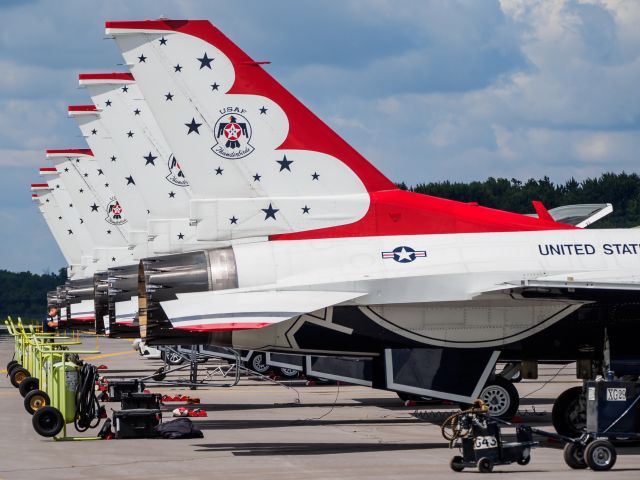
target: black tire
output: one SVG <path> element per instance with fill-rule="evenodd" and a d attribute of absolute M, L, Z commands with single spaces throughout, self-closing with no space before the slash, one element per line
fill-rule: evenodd
<path fill-rule="evenodd" d="M 253 354 L 249 360 L 249 368 L 255 372 L 259 374 L 264 375 L 270 371 L 271 367 L 266 364 L 266 353 L 258 352 Z"/>
<path fill-rule="evenodd" d="M 14 369 L 18 368 L 22 368 L 22 366 L 20 363 L 16 363 L 11 366 L 12 367 L 7 368 L 7 374 L 9 377 L 11 373 Z"/>
<path fill-rule="evenodd" d="M 451 459 L 450 464 L 450 468 L 455 472 L 462 472 L 465 468 L 463 464 L 463 457 L 459 456 L 455 456 Z"/>
<path fill-rule="evenodd" d="M 164 367 L 161 367 L 155 371 L 152 377 L 153 380 L 157 381 L 161 381 L 165 379 L 167 375 Z"/>
<path fill-rule="evenodd" d="M 294 369 L 279 367 L 279 372 L 281 376 L 287 379 L 291 379 L 296 378 L 300 375 L 300 372 Z"/>
<path fill-rule="evenodd" d="M 531 460 L 531 456 L 529 455 L 525 456 L 521 456 L 521 457 L 517 459 L 517 463 L 522 466 L 528 465 L 529 464 Z"/>
<path fill-rule="evenodd" d="M 517 413 L 519 405 L 519 395 L 515 386 L 508 380 L 500 376 L 496 376 L 487 383 L 481 392 L 479 398 L 486 403 L 489 409 L 489 415 L 500 418 L 510 419 Z"/>
<path fill-rule="evenodd" d="M 616 463 L 617 455 L 615 448 L 608 440 L 595 440 L 587 445 L 584 454 L 584 459 L 588 467 L 595 471 L 606 471 L 611 469 Z"/>
<path fill-rule="evenodd" d="M 36 389 L 28 392 L 24 399 L 24 406 L 27 412 L 32 415 L 38 410 L 50 404 L 50 399 L 46 392 Z"/>
<path fill-rule="evenodd" d="M 12 385 L 17 388 L 19 388 L 20 384 L 27 378 L 31 376 L 27 369 L 19 367 L 12 369 L 9 377 Z"/>
<path fill-rule="evenodd" d="M 582 387 L 577 386 L 564 391 L 555 401 L 552 410 L 552 423 L 557 433 L 564 436 L 575 438 L 581 436 L 586 426 L 586 401 Z"/>
<path fill-rule="evenodd" d="M 163 356 L 165 361 L 168 365 L 181 365 L 185 360 L 183 356 L 175 352 L 163 352 Z"/>
<path fill-rule="evenodd" d="M 48 438 L 56 436 L 62 429 L 64 425 L 64 419 L 61 412 L 56 408 L 49 406 L 44 406 L 35 412 L 32 418 L 32 424 L 36 432 L 40 435 Z"/>
<path fill-rule="evenodd" d="M 7 364 L 6 368 L 7 372 L 11 369 L 12 366 L 18 364 L 18 361 L 16 360 L 12 360 Z"/>
<path fill-rule="evenodd" d="M 585 461 L 584 456 L 585 449 L 582 444 L 574 443 L 567 443 L 564 448 L 563 455 L 564 461 L 570 468 L 578 470 L 587 468 L 587 465 Z"/>
<path fill-rule="evenodd" d="M 481 457 L 483 458 L 480 458 L 477 465 L 478 465 L 478 469 L 480 473 L 491 473 L 493 469 L 493 463 L 491 459 L 486 457 Z"/>
<path fill-rule="evenodd" d="M 19 391 L 23 399 L 31 391 L 39 388 L 39 379 L 34 377 L 28 377 L 22 381 L 19 386 Z"/>

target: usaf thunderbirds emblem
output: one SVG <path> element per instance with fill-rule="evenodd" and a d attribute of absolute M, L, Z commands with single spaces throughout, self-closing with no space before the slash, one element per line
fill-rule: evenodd
<path fill-rule="evenodd" d="M 177 186 L 185 187 L 189 185 L 187 180 L 177 160 L 173 154 L 169 156 L 168 164 L 169 174 L 166 178 L 169 182 Z"/>
<path fill-rule="evenodd" d="M 113 225 L 120 225 L 124 224 L 128 221 L 123 218 L 123 209 L 115 197 L 112 197 L 107 207 L 107 216 L 105 219 L 107 222 Z"/>
<path fill-rule="evenodd" d="M 251 126 L 247 118 L 242 115 L 246 110 L 235 107 L 228 107 L 220 110 L 223 115 L 218 119 L 214 127 L 216 139 L 216 144 L 211 148 L 214 153 L 224 158 L 231 159 L 237 159 L 245 157 L 254 151 L 254 147 L 250 143 L 252 132 Z"/>
<path fill-rule="evenodd" d="M 400 263 L 408 263 L 413 262 L 416 258 L 421 257 L 426 257 L 427 255 L 426 251 L 417 251 L 410 247 L 405 246 L 396 247 L 393 251 L 386 252 L 382 252 L 382 259 L 392 259 Z"/>

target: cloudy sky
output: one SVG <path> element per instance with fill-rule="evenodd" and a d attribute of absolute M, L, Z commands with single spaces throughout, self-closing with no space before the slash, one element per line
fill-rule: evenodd
<path fill-rule="evenodd" d="M 109 0 L 0 0 L 0 147 L 0 226 L 0 269 L 41 271 L 62 268 L 64 261 L 30 197 L 29 184 L 38 180 L 36 168 L 47 165 L 42 152 L 47 148 L 84 147 L 75 123 L 66 116 L 66 105 L 88 102 L 85 92 L 77 88 L 77 73 L 118 70 L 122 61 L 114 42 L 104 38 L 104 21 L 165 17 L 209 19 L 255 59 L 272 61 L 269 71 L 393 180 L 414 183 L 449 179 L 467 181 L 496 176 L 523 179 L 547 175 L 556 181 L 600 175 L 603 171 L 638 171 L 640 104 L 640 3 L 636 0 L 428 0 L 244 0 L 240 2 L 171 0 Z"/>

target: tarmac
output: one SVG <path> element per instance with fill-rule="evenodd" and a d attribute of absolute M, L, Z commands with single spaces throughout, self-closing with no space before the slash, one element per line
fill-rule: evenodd
<path fill-rule="evenodd" d="M 449 467 L 451 457 L 457 454 L 441 436 L 439 423 L 457 407 L 450 405 L 426 406 L 404 406 L 394 393 L 347 385 L 324 385 L 308 386 L 301 380 L 287 382 L 287 386 L 245 377 L 234 387 L 200 387 L 195 391 L 178 387 L 149 387 L 152 392 L 198 396 L 209 416 L 192 420 L 204 432 L 204 438 L 183 440 L 148 439 L 60 442 L 38 436 L 33 429 L 30 415 L 24 410 L 22 397 L 3 374 L 0 381 L 0 479 L 251 479 L 439 479 L 487 477 L 472 469 L 455 474 Z M 494 467 L 500 478 L 527 479 L 601 478 L 640 479 L 640 447 L 619 447 L 617 464 L 611 472 L 573 471 L 564 463 L 559 445 L 545 444 L 548 448 L 538 448 L 532 451 L 532 461 L 526 466 L 512 465 Z M 520 415 L 525 422 L 551 431 L 550 412 L 554 400 L 563 390 L 578 384 L 573 367 L 541 366 L 539 380 L 524 380 L 516 385 L 522 397 Z M 133 351 L 130 341 L 99 338 L 100 355 L 87 355 L 86 360 L 95 365 L 106 364 L 105 376 L 116 379 L 145 377 L 161 366 L 161 361 L 143 358 Z M 0 367 L 4 367 L 13 355 L 13 341 L 3 334 L 0 338 Z M 216 373 L 214 362 L 207 362 L 200 370 L 221 385 L 229 381 Z M 166 404 L 163 415 L 165 421 L 171 420 L 171 410 L 180 404 Z M 83 348 L 96 348 L 96 338 L 84 338 Z M 106 403 L 108 412 L 119 409 L 119 403 Z"/>

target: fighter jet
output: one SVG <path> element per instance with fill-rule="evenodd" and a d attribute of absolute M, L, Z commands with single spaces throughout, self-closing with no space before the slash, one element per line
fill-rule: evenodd
<path fill-rule="evenodd" d="M 177 331 L 207 334 L 208 341 L 240 348 L 378 358 L 377 381 L 412 388 L 414 393 L 460 401 L 471 401 L 491 376 L 497 359 L 579 358 L 583 367 L 630 369 L 634 348 L 623 340 L 635 331 L 640 245 L 634 230 L 587 230 L 555 221 L 542 206 L 536 218 L 402 191 L 263 70 L 262 63 L 249 57 L 207 21 L 157 21 L 107 22 L 107 31 L 116 41 L 155 118 L 190 184 L 190 219 L 200 240 L 219 242 L 221 247 L 183 255 L 141 261 L 140 320 L 148 339 L 160 341 L 165 333 L 175 340 Z M 621 339 L 616 347 L 603 339 Z M 174 328 L 165 330 L 167 318 Z"/>

